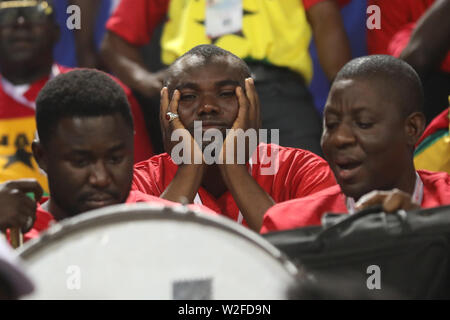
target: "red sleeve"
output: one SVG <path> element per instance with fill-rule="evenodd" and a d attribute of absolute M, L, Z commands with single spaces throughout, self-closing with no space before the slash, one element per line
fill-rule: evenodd
<path fill-rule="evenodd" d="M 150 172 L 147 166 L 142 164 L 137 164 L 134 169 L 133 179 L 132 186 L 132 190 L 136 190 L 147 194 L 159 197 L 163 191 L 159 190 L 156 182 L 154 177 L 152 177 L 152 172 Z"/>
<path fill-rule="evenodd" d="M 399 57 L 408 44 L 412 34 L 413 33 L 417 23 L 417 21 L 408 23 L 403 26 L 392 36 L 387 45 L 387 54 L 397 57 Z M 450 73 L 450 50 L 440 66 L 442 71 Z M 419 16 L 419 11 L 415 13 Z M 423 12 L 425 13 L 425 7 Z"/>
<path fill-rule="evenodd" d="M 260 144 L 258 148 L 257 161 L 253 158 L 254 164 L 252 173 L 258 183 L 273 199 L 277 203 L 297 198 L 303 197 L 337 184 L 333 174 L 328 164 L 325 160 L 313 153 L 306 150 L 279 146 L 270 144 Z M 274 164 L 275 173 L 263 172 L 268 168 L 266 164 Z"/>
<path fill-rule="evenodd" d="M 167 13 L 168 9 L 169 0 L 122 0 L 107 22 L 106 27 L 109 31 L 113 32 L 135 46 L 142 46 L 148 43 L 154 30 L 165 17 Z"/>
<path fill-rule="evenodd" d="M 307 10 L 309 9 L 316 4 L 328 0 L 302 0 L 305 10 Z M 338 3 L 341 8 L 349 3 L 352 0 L 333 0 L 336 1 Z"/>
<path fill-rule="evenodd" d="M 30 231 L 23 235 L 24 239 L 24 243 L 30 240 L 38 237 L 40 233 L 48 229 L 53 222 L 55 222 L 55 220 L 53 216 L 48 212 L 43 209 L 40 204 L 37 205 L 36 214 L 36 219 L 32 229 Z M 42 203 L 48 200 L 48 198 L 43 198 L 46 200 L 41 201 Z"/>
<path fill-rule="evenodd" d="M 337 184 L 334 176 L 327 162 L 313 153 L 307 152 L 307 155 L 302 157 L 297 157 L 298 161 L 293 162 L 292 170 L 296 173 L 292 180 L 292 184 L 291 199 L 303 197 L 320 191 Z"/>
<path fill-rule="evenodd" d="M 371 29 L 367 30 L 367 42 L 369 54 L 391 54 L 394 52 L 398 56 L 408 42 L 411 34 L 411 24 L 416 23 L 429 7 L 433 4 L 435 0 L 369 0 L 368 5 L 377 5 L 380 9 L 381 29 Z"/>
<path fill-rule="evenodd" d="M 387 54 L 391 55 L 398 58 L 408 44 L 412 34 L 416 25 L 416 23 L 410 23 L 406 25 L 395 34 L 393 35 L 388 44 L 387 50 Z"/>
<path fill-rule="evenodd" d="M 446 172 L 434 172 L 426 170 L 417 170 L 418 173 L 424 185 L 423 193 L 422 208 L 430 208 L 440 206 L 450 205 L 450 175 Z"/>
<path fill-rule="evenodd" d="M 402 0 L 369 0 L 368 6 L 375 5 L 380 8 L 381 29 L 368 29 L 367 34 L 368 50 L 370 54 L 388 54 L 389 43 L 397 32 L 407 24 L 411 22 L 408 12 L 408 1 Z"/>
<path fill-rule="evenodd" d="M 171 162 L 168 154 L 160 154 L 140 163 L 136 164 L 134 168 L 134 173 L 132 186 L 132 190 L 137 190 L 147 194 L 159 197 L 168 185 L 171 182 L 177 171 L 177 166 L 172 162 Z"/>
<path fill-rule="evenodd" d="M 280 203 L 270 208 L 264 216 L 263 225 L 259 233 L 265 233 L 275 231 L 285 230 L 308 226 L 320 225 L 322 217 L 326 212 L 341 213 L 346 213 L 345 198 L 341 192 L 339 186 L 333 186 L 311 196 Z"/>

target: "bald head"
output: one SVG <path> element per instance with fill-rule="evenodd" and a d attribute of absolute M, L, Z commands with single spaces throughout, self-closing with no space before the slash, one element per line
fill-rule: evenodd
<path fill-rule="evenodd" d="M 421 111 L 424 103 L 424 97 L 422 85 L 419 76 L 411 66 L 402 60 L 386 55 L 372 55 L 354 59 L 346 64 L 339 72 L 335 78 L 335 82 L 347 79 L 366 81 L 373 85 L 378 94 L 390 100 L 402 113 L 406 117 L 412 113 Z"/>

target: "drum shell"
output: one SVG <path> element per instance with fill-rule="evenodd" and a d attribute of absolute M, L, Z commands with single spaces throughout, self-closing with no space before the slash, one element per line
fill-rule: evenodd
<path fill-rule="evenodd" d="M 114 206 L 86 213 L 54 226 L 39 238 L 25 245 L 20 252 L 27 271 L 36 285 L 36 291 L 26 298 L 33 299 L 285 299 L 287 289 L 294 281 L 297 270 L 278 250 L 257 234 L 225 218 L 193 211 L 181 206 L 175 208 L 145 204 Z"/>

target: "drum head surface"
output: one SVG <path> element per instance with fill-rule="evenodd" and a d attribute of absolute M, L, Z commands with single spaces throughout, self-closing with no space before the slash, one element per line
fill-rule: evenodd
<path fill-rule="evenodd" d="M 287 289 L 294 280 L 297 270 L 278 250 L 257 234 L 225 218 L 191 211 L 181 206 L 173 208 L 146 204 L 120 205 L 92 211 L 64 221 L 52 227 L 39 238 L 29 242 L 19 251 L 28 273 L 36 285 L 36 291 L 27 299 L 285 299 Z"/>

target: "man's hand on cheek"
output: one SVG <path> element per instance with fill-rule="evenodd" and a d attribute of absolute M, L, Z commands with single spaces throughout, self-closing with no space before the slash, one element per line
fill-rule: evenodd
<path fill-rule="evenodd" d="M 180 93 L 177 89 L 173 92 L 172 98 L 169 103 L 169 93 L 167 87 L 164 87 L 161 92 L 160 115 L 164 145 L 167 152 L 178 165 L 188 165 L 195 164 L 199 165 L 204 164 L 203 154 L 197 143 L 188 130 L 186 129 L 178 115 L 178 111 L 180 98 Z M 176 115 L 171 121 L 169 114 Z"/>
<path fill-rule="evenodd" d="M 249 78 L 245 80 L 245 92 L 242 87 L 236 87 L 236 94 L 238 102 L 238 114 L 232 128 L 227 135 L 222 147 L 221 153 L 219 158 L 222 164 L 238 164 L 242 165 L 246 163 L 259 142 L 258 140 L 259 136 L 258 131 L 261 125 L 259 101 L 254 84 L 253 79 Z M 251 146 L 249 139 L 253 139 L 256 146 Z"/>
<path fill-rule="evenodd" d="M 248 77 L 245 81 L 245 92 L 242 87 L 236 87 L 236 94 L 238 101 L 238 114 L 236 119 L 233 125 L 233 129 L 241 129 L 245 131 L 249 129 L 253 129 L 257 130 L 261 128 L 260 110 L 260 106 L 259 101 L 253 79 Z"/>
<path fill-rule="evenodd" d="M 359 211 L 364 209 L 378 204 L 382 205 L 383 211 L 387 213 L 391 213 L 400 210 L 406 210 L 406 211 L 420 208 L 420 205 L 413 201 L 411 195 L 398 189 L 394 189 L 389 191 L 373 191 L 363 196 L 356 204 L 356 210 Z"/>

